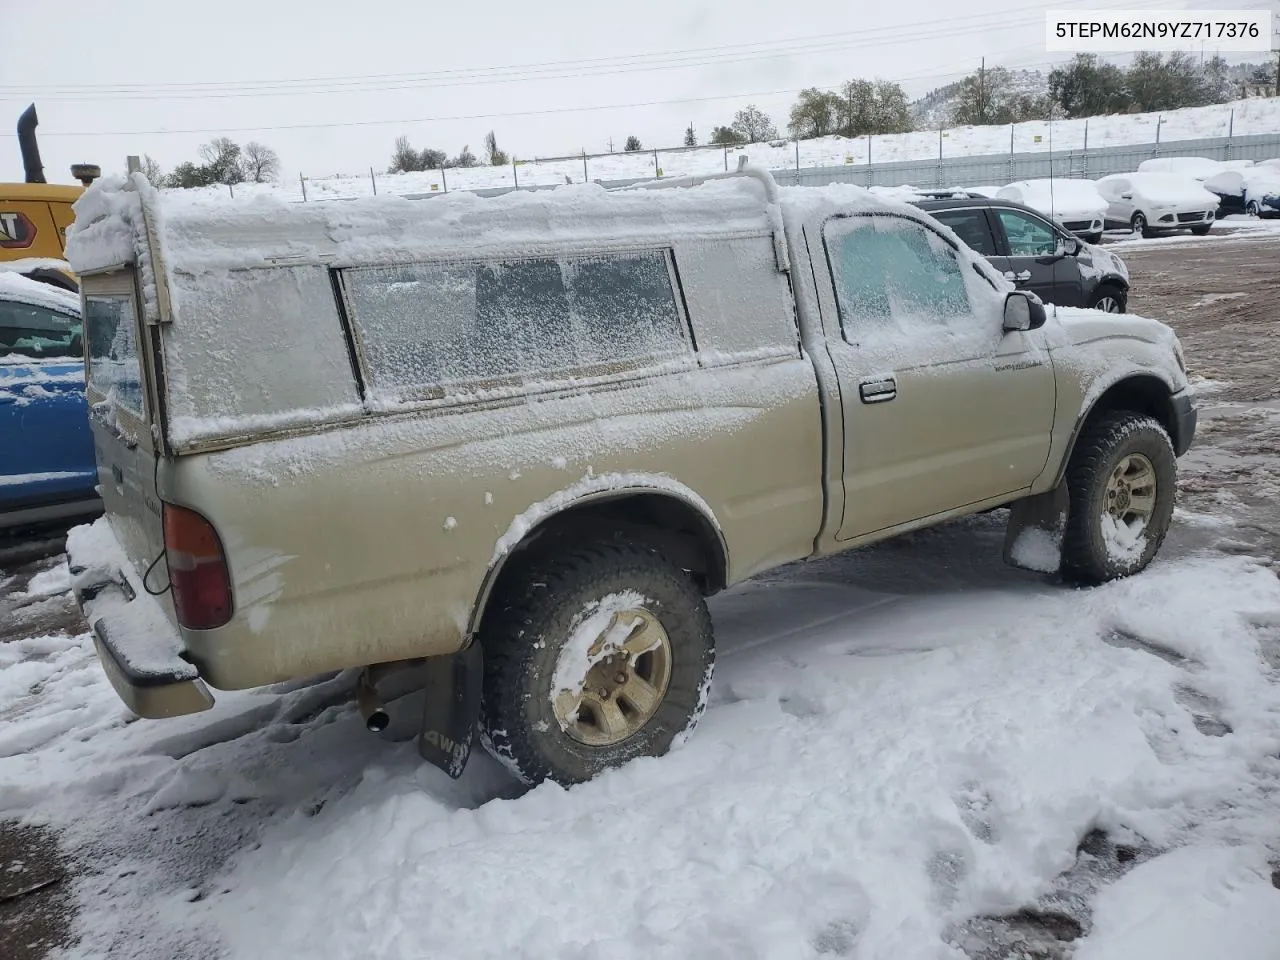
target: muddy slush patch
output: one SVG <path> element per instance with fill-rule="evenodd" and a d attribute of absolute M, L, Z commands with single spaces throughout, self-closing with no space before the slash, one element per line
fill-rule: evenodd
<path fill-rule="evenodd" d="M 56 949 L 71 946 L 70 921 L 73 911 L 69 903 L 71 882 L 66 863 L 55 835 L 46 829 L 7 821 L 0 821 L 0 943 L 4 944 L 4 960 L 42 960 Z"/>

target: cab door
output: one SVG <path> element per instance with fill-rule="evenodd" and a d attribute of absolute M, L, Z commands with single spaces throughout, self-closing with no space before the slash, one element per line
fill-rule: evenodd
<path fill-rule="evenodd" d="M 1003 332 L 1003 296 L 964 254 L 924 221 L 893 213 L 836 215 L 805 235 L 818 288 L 825 335 L 838 380 L 844 432 L 844 514 L 836 538 L 847 541 L 1028 488 L 1047 462 L 1055 408 L 1055 380 L 1041 331 Z"/>
<path fill-rule="evenodd" d="M 1075 244 L 1074 238 L 1047 219 L 1025 210 L 996 206 L 991 208 L 997 235 L 1007 252 L 1002 269 L 1005 276 L 1020 289 L 1032 291 L 1045 302 L 1067 307 L 1084 306 L 1084 283 L 1076 257 L 1068 252 Z"/>

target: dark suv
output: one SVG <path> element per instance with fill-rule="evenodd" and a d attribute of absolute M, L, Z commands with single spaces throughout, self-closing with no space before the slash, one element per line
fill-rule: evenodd
<path fill-rule="evenodd" d="M 1038 212 L 1020 203 L 950 190 L 944 194 L 923 195 L 911 202 L 953 230 L 964 243 L 989 261 L 1020 289 L 1032 291 L 1046 302 L 1069 307 L 1088 307 L 1112 312 L 1125 313 L 1130 287 L 1128 269 L 1120 258 L 1096 246 L 1087 245 Z"/>

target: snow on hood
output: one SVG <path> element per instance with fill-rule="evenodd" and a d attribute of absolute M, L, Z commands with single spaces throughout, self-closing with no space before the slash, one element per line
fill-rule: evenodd
<path fill-rule="evenodd" d="M 1131 173 L 1102 178 L 1098 183 L 1109 182 L 1115 179 L 1128 179 L 1147 202 L 1165 204 L 1206 204 L 1215 207 L 1219 201 L 1218 197 L 1204 188 L 1200 182 L 1191 177 L 1176 173 L 1152 172 Z"/>
<path fill-rule="evenodd" d="M 1066 219 L 1090 219 L 1103 217 L 1108 205 L 1098 192 L 1094 181 L 1085 179 L 1054 179 L 1028 180 L 1012 183 L 1000 189 L 996 197 L 1021 203 L 1051 217 Z"/>
<path fill-rule="evenodd" d="M 80 314 L 80 299 L 78 295 L 62 289 L 51 284 L 29 279 L 18 274 L 0 270 L 0 298 L 45 307 L 59 311 Z"/>

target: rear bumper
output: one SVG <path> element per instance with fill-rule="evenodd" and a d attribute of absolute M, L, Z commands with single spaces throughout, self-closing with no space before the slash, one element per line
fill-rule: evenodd
<path fill-rule="evenodd" d="M 68 537 L 67 552 L 75 597 L 92 629 L 96 652 L 107 678 L 125 705 L 138 716 L 155 719 L 200 712 L 213 706 L 214 699 L 195 666 L 184 658 L 181 638 L 155 599 L 139 589 L 132 579 L 104 517 L 89 527 L 76 527 Z"/>
<path fill-rule="evenodd" d="M 1188 388 L 1171 396 L 1174 424 L 1174 434 L 1172 439 L 1176 456 L 1181 457 L 1192 445 L 1196 429 L 1198 416 L 1194 392 Z"/>

